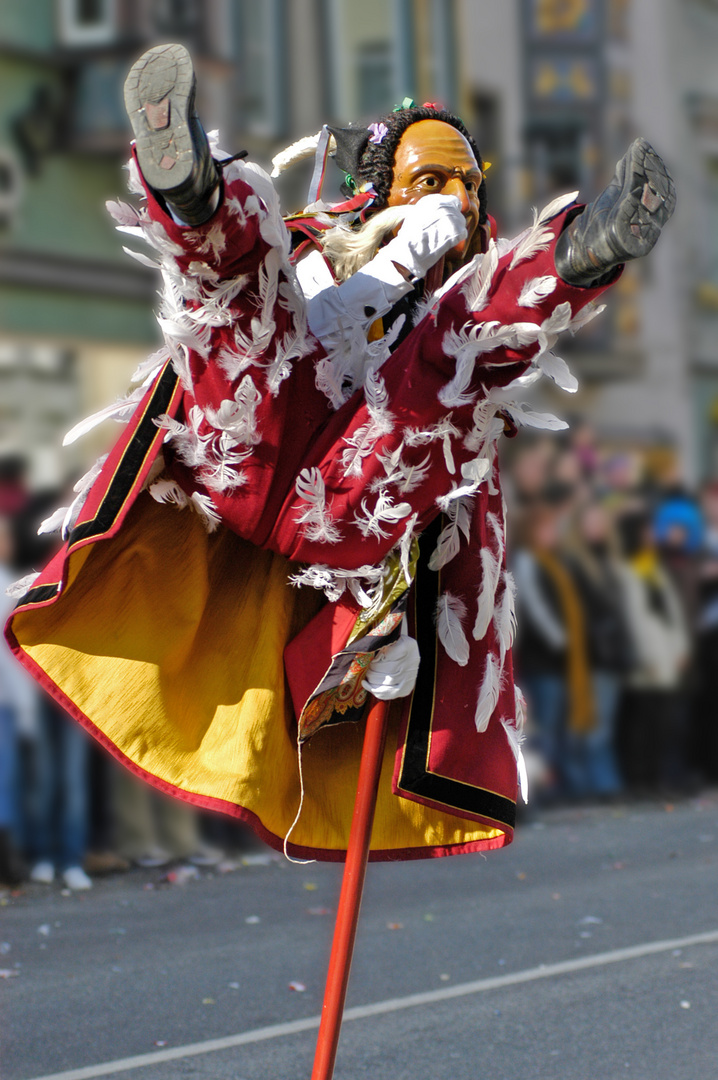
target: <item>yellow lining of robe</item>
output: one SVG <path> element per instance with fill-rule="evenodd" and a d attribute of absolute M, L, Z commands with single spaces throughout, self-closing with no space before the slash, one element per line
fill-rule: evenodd
<path fill-rule="evenodd" d="M 316 590 L 299 590 L 286 584 L 293 565 L 280 555 L 258 549 L 223 527 L 209 536 L 193 512 L 157 504 L 145 492 L 138 497 L 118 535 L 71 554 L 68 584 L 56 604 L 17 613 L 12 627 L 23 649 L 126 758 L 159 780 L 193 796 L 240 805 L 258 817 L 266 830 L 283 840 L 295 816 L 300 796 L 295 723 L 285 685 L 283 658 L 284 645 L 311 619 L 324 599 Z M 303 748 L 305 804 L 291 837 L 292 845 L 336 852 L 347 847 L 364 725 L 346 723 L 321 729 Z M 387 851 L 477 843 L 499 846 L 504 830 L 439 812 L 391 793 L 400 710 L 394 708 L 383 766 L 371 849 Z"/>

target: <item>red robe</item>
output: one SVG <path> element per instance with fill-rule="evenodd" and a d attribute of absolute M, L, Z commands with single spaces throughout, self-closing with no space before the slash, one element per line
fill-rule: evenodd
<path fill-rule="evenodd" d="M 357 389 L 342 400 L 366 357 L 329 356 L 307 329 L 304 304 L 288 260 L 289 243 L 266 176 L 236 162 L 225 170 L 224 200 L 211 221 L 197 230 L 179 227 L 149 194 L 136 226 L 160 253 L 166 288 L 161 322 L 167 348 L 130 422 L 92 486 L 61 551 L 20 602 L 5 632 L 19 658 L 77 719 L 139 776 L 198 805 L 214 807 L 249 821 L 271 844 L 284 841 L 299 804 L 298 744 L 303 741 L 304 803 L 287 849 L 303 857 L 342 858 L 348 832 L 366 696 L 360 680 L 376 649 L 395 638 L 405 610 L 423 656 L 415 692 L 391 710 L 395 740 L 386 753 L 372 847 L 373 859 L 417 857 L 501 846 L 513 837 L 521 718 L 511 672 L 512 583 L 505 566 L 504 515 L 495 455 L 497 435 L 529 419 L 506 388 L 533 369 L 568 379 L 566 368 L 550 351 L 556 337 L 600 291 L 567 286 L 554 273 L 553 248 L 567 215 L 566 199 L 502 254 L 496 246 L 456 278 L 381 365 L 377 348 Z M 329 592 L 287 586 L 288 571 Z"/>

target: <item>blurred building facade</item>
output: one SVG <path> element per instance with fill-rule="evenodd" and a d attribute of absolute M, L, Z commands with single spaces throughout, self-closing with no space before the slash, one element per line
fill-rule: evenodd
<path fill-rule="evenodd" d="M 191 49 L 198 72 L 198 107 L 207 127 L 220 127 L 224 146 L 233 152 L 244 146 L 264 165 L 278 147 L 316 130 L 328 119 L 344 121 L 387 110 L 409 93 L 454 104 L 459 96 L 456 0 L 364 0 L 360 14 L 349 0 L 50 0 L 26 0 L 21 4 L 0 4 L 0 458 L 19 452 L 29 460 L 32 487 L 51 487 L 62 483 L 81 460 L 59 450 L 60 439 L 77 417 L 101 407 L 122 392 L 138 360 L 159 340 L 153 317 L 158 284 L 152 272 L 128 259 L 105 211 L 104 200 L 124 196 L 123 172 L 130 132 L 121 99 L 127 69 L 146 46 L 178 39 Z M 300 199 L 299 189 L 286 191 L 289 198 Z"/>
<path fill-rule="evenodd" d="M 104 199 L 122 197 L 129 130 L 122 103 L 122 85 L 128 67 L 144 48 L 160 41 L 181 40 L 191 48 L 199 74 L 199 108 L 207 127 L 219 127 L 226 150 L 246 148 L 264 165 L 277 149 L 331 121 L 347 122 L 389 110 L 406 96 L 445 103 L 462 114 L 494 167 L 489 175 L 491 207 L 506 235 L 526 225 L 530 206 L 541 205 L 557 192 L 578 189 L 587 200 L 600 190 L 632 136 L 643 133 L 663 153 L 678 183 L 679 207 L 667 235 L 650 260 L 625 272 L 605 316 L 580 335 L 566 354 L 583 384 L 576 400 L 552 402 L 559 410 L 584 413 L 616 440 L 651 440 L 676 445 L 691 477 L 718 472 L 718 56 L 717 0 L 364 0 L 360 7 L 344 0 L 27 0 L 0 7 L 0 455 L 20 450 L 30 455 L 35 484 L 56 483 L 74 460 L 56 453 L 62 434 L 77 416 L 102 406 L 122 391 L 137 361 L 159 340 L 153 318 L 158 284 L 151 271 L 128 260 L 104 210 Z M 281 191 L 288 211 L 300 205 L 306 188 L 300 172 Z"/>
<path fill-rule="evenodd" d="M 644 135 L 660 151 L 677 182 L 678 209 L 661 243 L 649 259 L 629 267 L 611 296 L 608 312 L 574 341 L 561 346 L 582 384 L 576 401 L 557 401 L 558 410 L 583 413 L 609 438 L 618 443 L 675 447 L 688 480 L 718 475 L 718 74 L 718 2 L 710 0 L 463 0 L 460 15 L 463 70 L 467 80 L 464 97 L 484 153 L 495 164 L 489 179 L 492 200 L 508 233 L 525 224 L 528 206 L 541 205 L 558 192 L 579 189 L 585 202 L 594 197 L 611 177 L 614 164 L 635 136 Z"/>

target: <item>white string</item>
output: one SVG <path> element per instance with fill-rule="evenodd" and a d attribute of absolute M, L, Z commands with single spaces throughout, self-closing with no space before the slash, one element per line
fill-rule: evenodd
<path fill-rule="evenodd" d="M 288 850 L 288 841 L 301 816 L 305 797 L 305 791 L 302 762 L 302 755 L 303 745 L 299 738 L 298 732 L 297 740 L 298 762 L 300 785 L 300 803 L 294 820 L 285 836 L 283 848 L 284 856 L 289 862 L 300 865 L 308 865 L 317 861 L 313 859 L 304 860 L 295 858 L 289 855 Z"/>

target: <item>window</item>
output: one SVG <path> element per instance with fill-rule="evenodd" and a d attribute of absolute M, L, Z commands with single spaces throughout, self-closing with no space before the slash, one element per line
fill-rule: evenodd
<path fill-rule="evenodd" d="M 116 0 L 59 0 L 58 9 L 59 37 L 61 44 L 73 46 L 93 46 L 107 44 L 114 40 L 117 32 L 117 21 Z"/>
<path fill-rule="evenodd" d="M 395 94 L 394 83 L 394 54 L 391 43 L 387 41 L 378 41 L 360 44 L 357 51 L 357 80 L 359 116 L 364 117 L 380 115 L 392 109 Z"/>
<path fill-rule="evenodd" d="M 243 0 L 240 10 L 239 30 L 242 61 L 240 65 L 242 83 L 241 98 L 247 128 L 254 134 L 267 137 L 279 137 L 286 127 L 284 111 L 287 60 L 285 36 L 286 16 L 283 0 L 265 0 L 260 4 L 253 0 Z"/>

